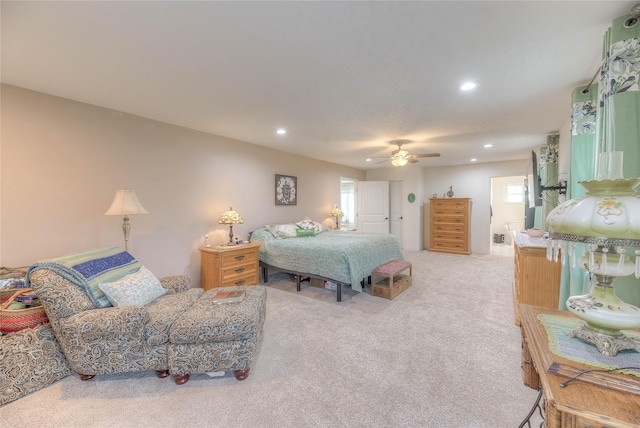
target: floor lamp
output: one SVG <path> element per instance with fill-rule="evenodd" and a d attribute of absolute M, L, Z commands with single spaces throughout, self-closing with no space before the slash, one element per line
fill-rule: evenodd
<path fill-rule="evenodd" d="M 105 213 L 105 215 L 124 215 L 122 228 L 123 230 L 125 245 L 125 250 L 128 251 L 128 243 L 130 231 L 129 215 L 140 214 L 144 214 L 148 213 L 142 206 L 138 200 L 135 191 L 131 190 L 117 190 L 113 201 L 110 207 Z"/>

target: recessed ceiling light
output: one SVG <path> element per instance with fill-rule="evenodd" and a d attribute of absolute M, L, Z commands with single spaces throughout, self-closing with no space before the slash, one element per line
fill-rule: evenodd
<path fill-rule="evenodd" d="M 476 83 L 472 82 L 465 82 L 460 88 L 461 90 L 466 91 L 474 89 L 477 86 Z"/>
<path fill-rule="evenodd" d="M 370 158 L 366 158 L 365 160 L 366 162 L 370 162 L 373 160 Z"/>
<path fill-rule="evenodd" d="M 286 134 L 287 131 L 285 129 L 281 128 L 277 130 L 277 134 L 282 135 Z"/>
<path fill-rule="evenodd" d="M 472 158 L 471 160 L 470 158 L 470 162 L 475 162 L 478 160 L 476 158 Z"/>
<path fill-rule="evenodd" d="M 486 148 L 490 148 L 493 147 L 493 144 L 486 144 L 482 147 Z"/>

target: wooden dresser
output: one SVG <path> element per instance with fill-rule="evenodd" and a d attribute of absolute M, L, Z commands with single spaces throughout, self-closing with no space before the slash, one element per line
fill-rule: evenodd
<path fill-rule="evenodd" d="M 471 254 L 470 245 L 470 218 L 471 198 L 430 198 L 430 230 L 429 251 L 443 252 L 468 255 Z"/>
<path fill-rule="evenodd" d="M 261 244 L 253 243 L 224 247 L 201 247 L 201 287 L 206 290 L 216 287 L 225 287 L 239 285 L 258 285 L 259 281 L 258 258 L 258 249 Z"/>
<path fill-rule="evenodd" d="M 553 353 L 549 348 L 548 332 L 538 318 L 539 313 L 565 317 L 575 317 L 567 311 L 552 310 L 528 305 L 521 305 L 522 325 L 522 367 L 524 384 L 536 390 L 542 389 L 542 407 L 544 414 L 544 427 L 551 428 L 627 428 L 640 426 L 640 379 L 630 374 L 622 374 L 618 372 L 587 372 L 563 387 L 562 384 L 583 371 L 597 369 L 597 367 L 565 359 Z"/>
<path fill-rule="evenodd" d="M 526 304 L 551 309 L 558 309 L 562 265 L 560 261 L 556 262 L 547 260 L 546 255 L 546 242 L 544 238 L 531 238 L 524 232 L 513 232 L 514 254 L 514 281 L 513 286 L 515 321 L 516 325 L 520 325 L 520 319 L 519 304 Z"/>

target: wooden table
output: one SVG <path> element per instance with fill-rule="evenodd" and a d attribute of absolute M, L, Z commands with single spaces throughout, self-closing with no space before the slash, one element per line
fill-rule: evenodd
<path fill-rule="evenodd" d="M 534 389 L 543 388 L 543 407 L 545 415 L 546 426 L 551 428 L 562 427 L 640 427 L 640 378 L 615 372 L 586 374 L 571 382 L 563 388 L 559 385 L 583 370 L 598 369 L 593 366 L 577 363 L 557 356 L 550 351 L 546 330 L 537 317 L 540 313 L 560 316 L 573 317 L 569 312 L 547 309 L 539 307 L 520 304 L 521 328 L 523 338 L 522 349 L 523 382 Z M 600 386 L 606 383 L 609 387 Z"/>

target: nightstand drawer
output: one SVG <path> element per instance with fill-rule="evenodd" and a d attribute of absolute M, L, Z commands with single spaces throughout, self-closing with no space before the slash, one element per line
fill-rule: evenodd
<path fill-rule="evenodd" d="M 223 276 L 221 285 L 220 286 L 224 287 L 228 286 L 245 285 L 258 285 L 257 273 L 251 270 L 250 270 L 240 274 L 233 273 L 225 276 Z"/>
<path fill-rule="evenodd" d="M 238 266 L 243 265 L 249 263 L 255 263 L 258 257 L 256 252 L 252 248 L 249 248 L 229 253 L 222 253 L 222 263 L 225 268 L 229 268 Z"/>

